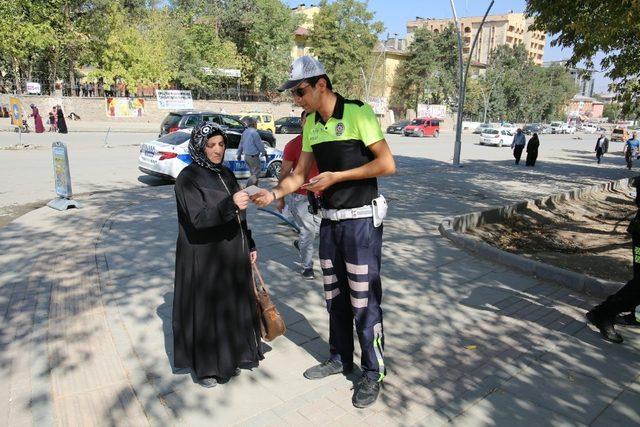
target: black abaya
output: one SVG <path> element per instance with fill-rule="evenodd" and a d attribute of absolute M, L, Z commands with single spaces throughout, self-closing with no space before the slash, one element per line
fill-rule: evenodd
<path fill-rule="evenodd" d="M 58 109 L 57 114 L 57 122 L 58 132 L 61 133 L 65 134 L 68 132 L 66 123 L 64 115 L 61 109 Z"/>
<path fill-rule="evenodd" d="M 251 286 L 251 268 L 248 251 L 255 248 L 244 218 L 244 212 L 240 213 L 241 228 L 232 197 L 240 188 L 232 172 L 224 166 L 219 174 L 193 163 L 179 174 L 175 186 L 179 227 L 176 251 L 175 286 L 172 321 L 174 350 L 174 364 L 176 368 L 191 368 L 198 378 L 215 376 L 221 378 L 230 378 L 239 365 L 254 364 L 263 358 L 260 346 L 260 338 L 255 298 Z M 231 194 L 226 191 L 222 178 Z"/>

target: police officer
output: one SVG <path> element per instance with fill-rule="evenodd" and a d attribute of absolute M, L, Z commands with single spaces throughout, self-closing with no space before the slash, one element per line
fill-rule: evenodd
<path fill-rule="evenodd" d="M 331 82 L 320 62 L 308 55 L 295 60 L 291 68 L 289 80 L 278 90 L 290 90 L 296 103 L 309 113 L 304 127 L 302 152 L 295 171 L 270 191 L 264 189 L 251 199 L 259 205 L 265 206 L 301 187 L 314 192 L 321 192 L 320 264 L 322 269 L 325 295 L 330 319 L 330 356 L 328 360 L 305 371 L 304 376 L 309 379 L 319 379 L 330 375 L 350 372 L 353 368 L 353 326 L 354 318 L 362 355 L 361 362 L 363 376 L 354 388 L 352 403 L 360 409 L 375 404 L 386 372 L 383 355 L 384 341 L 381 303 L 382 295 L 380 276 L 382 233 L 381 219 L 384 215 L 386 204 L 379 196 L 376 177 L 395 174 L 395 162 L 371 107 L 359 101 L 348 100 L 333 91 Z M 305 181 L 314 158 L 320 172 L 315 178 Z"/>

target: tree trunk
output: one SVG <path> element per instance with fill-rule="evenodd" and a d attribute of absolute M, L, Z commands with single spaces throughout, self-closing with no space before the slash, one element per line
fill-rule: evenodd
<path fill-rule="evenodd" d="M 75 70 L 75 64 L 73 60 L 69 59 L 68 63 L 69 71 L 69 82 L 70 96 L 73 96 L 75 88 L 75 73 L 74 68 Z"/>
<path fill-rule="evenodd" d="M 19 94 L 23 93 L 22 92 L 21 84 L 20 71 L 19 62 L 18 58 L 14 57 L 12 59 L 13 70 L 14 80 L 14 93 Z"/>

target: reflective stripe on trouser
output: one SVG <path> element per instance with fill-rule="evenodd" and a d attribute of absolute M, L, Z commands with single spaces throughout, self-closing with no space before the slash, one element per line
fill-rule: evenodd
<path fill-rule="evenodd" d="M 245 161 L 248 167 L 250 172 L 250 176 L 247 181 L 246 186 L 254 185 L 258 185 L 258 176 L 261 170 L 260 155 L 245 155 Z"/>
<path fill-rule="evenodd" d="M 311 214 L 308 209 L 309 205 L 307 196 L 295 193 L 286 196 L 286 202 L 289 206 L 290 211 L 294 219 L 300 230 L 298 241 L 303 268 L 306 269 L 313 267 L 314 244 L 315 237 L 319 231 L 320 220 L 318 216 Z"/>
<path fill-rule="evenodd" d="M 379 381 L 383 379 L 386 373 L 383 356 L 384 340 L 381 303 L 382 295 L 380 275 L 381 249 L 383 229 L 374 227 L 372 218 L 359 219 L 334 222 L 324 219 L 321 224 L 319 253 L 323 276 L 325 296 L 330 317 L 330 335 L 329 339 L 331 358 L 342 361 L 345 365 L 353 364 L 353 323 L 354 319 L 362 354 L 361 363 L 362 370 L 369 378 Z"/>

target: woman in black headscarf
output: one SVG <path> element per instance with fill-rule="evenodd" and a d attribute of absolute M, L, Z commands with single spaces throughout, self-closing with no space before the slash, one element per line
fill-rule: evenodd
<path fill-rule="evenodd" d="M 526 151 L 527 151 L 526 166 L 535 166 L 536 161 L 538 156 L 539 142 L 539 138 L 537 133 L 534 133 L 530 139 L 527 144 Z"/>
<path fill-rule="evenodd" d="M 68 132 L 64 114 L 60 105 L 58 105 L 56 110 L 57 118 L 57 128 L 59 133 L 61 133 L 65 134 Z"/>
<path fill-rule="evenodd" d="M 255 244 L 247 227 L 245 215 L 249 197 L 240 187 L 231 171 L 223 163 L 227 139 L 223 130 L 214 123 L 204 121 L 193 129 L 188 147 L 193 162 L 180 173 L 175 184 L 179 231 L 176 249 L 175 284 L 172 321 L 174 353 L 174 367 L 179 368 L 190 368 L 200 384 L 212 388 L 219 381 L 239 374 L 239 365 L 256 365 L 263 357 L 260 345 L 259 325 L 251 278 L 251 265 L 257 258 Z"/>

